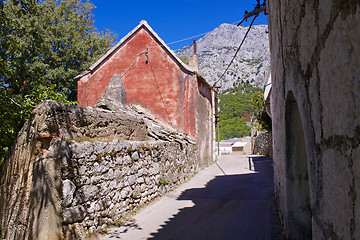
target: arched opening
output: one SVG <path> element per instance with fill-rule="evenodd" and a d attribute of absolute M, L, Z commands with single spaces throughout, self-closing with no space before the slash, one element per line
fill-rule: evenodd
<path fill-rule="evenodd" d="M 311 219 L 312 217 L 310 205 L 310 199 L 308 175 L 307 162 L 304 135 L 301 119 L 297 103 L 292 92 L 289 92 L 286 101 L 286 111 L 285 115 L 286 129 L 286 200 L 287 210 L 286 215 L 287 227 L 287 234 L 289 239 L 311 239 L 312 233 L 312 224 Z"/>

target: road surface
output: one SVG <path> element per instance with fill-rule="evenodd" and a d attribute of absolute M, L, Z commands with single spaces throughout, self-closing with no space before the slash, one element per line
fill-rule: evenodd
<path fill-rule="evenodd" d="M 103 240 L 121 239 L 125 240 L 152 239 L 206 240 L 215 239 L 227 240 L 236 239 L 252 240 L 280 239 L 280 228 L 273 197 L 273 169 L 271 160 L 263 157 L 253 157 L 249 164 L 249 158 L 245 156 L 226 155 L 222 157 L 217 163 L 201 171 L 186 183 L 180 186 L 175 190 L 166 194 L 158 200 L 139 211 L 134 217 L 136 221 L 118 228 L 110 228 L 107 233 L 98 237 Z"/>

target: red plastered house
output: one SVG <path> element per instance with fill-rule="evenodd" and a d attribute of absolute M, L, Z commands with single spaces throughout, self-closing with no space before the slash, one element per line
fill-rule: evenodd
<path fill-rule="evenodd" d="M 142 22 L 85 72 L 75 78 L 78 80 L 78 97 L 79 105 L 86 107 L 95 105 L 103 93 L 111 78 L 115 73 L 121 76 L 126 93 L 126 104 L 138 104 L 149 110 L 160 119 L 179 131 L 185 132 L 196 140 L 200 165 L 207 165 L 212 161 L 213 149 L 213 124 L 214 120 L 213 111 L 214 107 L 215 91 L 198 72 L 198 57 L 195 53 L 191 57 L 192 67 L 183 63 L 145 21 Z"/>

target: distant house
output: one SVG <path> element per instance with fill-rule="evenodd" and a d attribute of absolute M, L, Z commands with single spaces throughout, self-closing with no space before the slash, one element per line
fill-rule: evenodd
<path fill-rule="evenodd" d="M 231 154 L 232 150 L 232 146 L 233 142 L 226 142 L 222 141 L 219 143 L 220 147 L 220 155 L 226 155 Z"/>
<path fill-rule="evenodd" d="M 220 155 L 234 155 L 247 154 L 251 154 L 251 139 L 250 137 L 247 137 L 243 138 L 237 138 L 229 140 L 224 140 L 219 143 L 220 151 Z"/>
<path fill-rule="evenodd" d="M 235 142 L 232 146 L 232 152 L 235 153 L 243 153 L 245 145 L 249 143 L 241 142 Z"/>
<path fill-rule="evenodd" d="M 139 104 L 149 110 L 160 119 L 178 130 L 186 133 L 197 141 L 200 165 L 206 165 L 212 161 L 213 143 L 213 127 L 214 119 L 213 112 L 216 95 L 214 90 L 198 72 L 198 57 L 195 52 L 191 57 L 190 62 L 192 66 L 184 64 L 144 20 L 128 34 L 116 45 L 86 71 L 77 77 L 78 83 L 78 101 L 81 106 L 92 106 L 96 104 L 104 92 L 112 76 L 117 73 L 121 76 L 126 93 L 126 104 Z"/>

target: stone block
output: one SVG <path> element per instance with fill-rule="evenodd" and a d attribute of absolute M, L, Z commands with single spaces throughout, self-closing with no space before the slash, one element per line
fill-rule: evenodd
<path fill-rule="evenodd" d="M 116 169 L 113 175 L 114 178 L 118 178 L 122 176 L 122 171 L 120 169 Z"/>
<path fill-rule="evenodd" d="M 105 148 L 107 144 L 104 142 L 95 141 L 93 144 L 94 149 L 94 153 L 97 154 L 104 154 L 105 150 Z"/>
<path fill-rule="evenodd" d="M 79 175 L 82 176 L 86 175 L 88 171 L 87 166 L 86 165 L 82 165 L 80 166 L 78 172 L 79 170 Z"/>
<path fill-rule="evenodd" d="M 72 157 L 76 159 L 83 158 L 86 156 L 86 151 L 83 143 L 75 142 L 70 145 L 70 148 L 72 152 Z"/>
<path fill-rule="evenodd" d="M 114 178 L 114 172 L 113 168 L 110 168 L 108 172 L 105 176 L 108 180 L 110 180 Z"/>
<path fill-rule="evenodd" d="M 133 151 L 131 158 L 133 158 L 131 159 L 135 161 L 139 160 L 139 155 L 137 151 L 136 151 L 134 153 Z"/>
<path fill-rule="evenodd" d="M 140 167 L 139 166 L 136 162 L 134 165 L 133 163 L 133 166 L 131 168 L 131 174 L 137 174 L 138 171 Z"/>
<path fill-rule="evenodd" d="M 132 195 L 132 198 L 136 199 L 140 199 L 141 197 L 141 189 L 138 185 L 133 191 L 131 197 Z"/>
<path fill-rule="evenodd" d="M 66 207 L 70 206 L 72 204 L 74 196 L 74 192 L 75 192 L 76 188 L 75 184 L 72 181 L 68 180 L 64 180 L 63 183 L 63 205 Z"/>
<path fill-rule="evenodd" d="M 123 158 L 124 160 L 123 156 L 117 156 L 114 160 L 115 164 L 119 165 L 123 164 Z"/>
<path fill-rule="evenodd" d="M 123 167 L 122 170 L 122 175 L 126 176 L 130 175 L 131 171 L 132 170 L 128 167 Z"/>
<path fill-rule="evenodd" d="M 147 186 L 144 182 L 142 185 L 141 183 L 141 192 L 145 192 L 148 188 L 148 184 Z"/>
<path fill-rule="evenodd" d="M 118 190 L 112 200 L 113 203 L 116 203 L 120 201 L 121 199 L 121 192 L 119 191 Z"/>
<path fill-rule="evenodd" d="M 124 156 L 123 160 L 123 164 L 126 165 L 133 163 L 132 162 L 131 157 L 127 155 L 125 156 Z"/>
<path fill-rule="evenodd" d="M 77 201 L 80 203 L 86 202 L 93 199 L 93 198 L 97 197 L 99 192 L 98 187 L 91 185 L 86 185 L 82 187 L 75 193 L 75 194 Z"/>
<path fill-rule="evenodd" d="M 110 190 L 111 190 L 110 186 L 110 182 L 104 182 L 100 184 L 100 196 L 97 197 L 107 196 L 105 195 L 109 194 Z"/>
<path fill-rule="evenodd" d="M 131 175 L 129 178 L 129 185 L 131 186 L 135 184 L 137 179 L 136 180 L 136 176 L 135 175 Z"/>
<path fill-rule="evenodd" d="M 138 170 L 137 175 L 139 177 L 141 177 L 144 173 L 145 169 L 142 168 Z"/>
<path fill-rule="evenodd" d="M 149 174 L 151 175 L 155 175 L 159 173 L 160 171 L 160 167 L 158 163 L 155 163 L 149 170 Z"/>
<path fill-rule="evenodd" d="M 132 189 L 129 187 L 127 187 L 121 190 L 121 199 L 124 199 L 130 196 Z"/>
<path fill-rule="evenodd" d="M 95 184 L 93 185 L 99 184 L 102 180 L 102 175 L 95 175 L 97 176 L 92 176 L 90 179 L 91 184 Z"/>
<path fill-rule="evenodd" d="M 90 167 L 90 168 L 88 172 L 89 175 L 98 174 L 102 172 L 102 168 L 100 164 L 96 162 Z"/>
<path fill-rule="evenodd" d="M 96 203 L 95 202 L 91 202 L 90 207 L 89 207 L 87 212 L 90 214 L 94 213 L 96 209 Z"/>
<path fill-rule="evenodd" d="M 140 183 L 140 184 L 145 182 L 145 181 L 143 177 L 139 177 L 136 181 L 136 183 Z"/>
<path fill-rule="evenodd" d="M 69 224 L 82 221 L 85 217 L 87 213 L 85 208 L 82 206 L 75 206 L 77 207 L 65 208 L 63 210 L 63 221 L 65 224 Z"/>
<path fill-rule="evenodd" d="M 112 180 L 109 185 L 109 187 L 111 190 L 116 189 L 118 185 L 116 180 Z"/>

